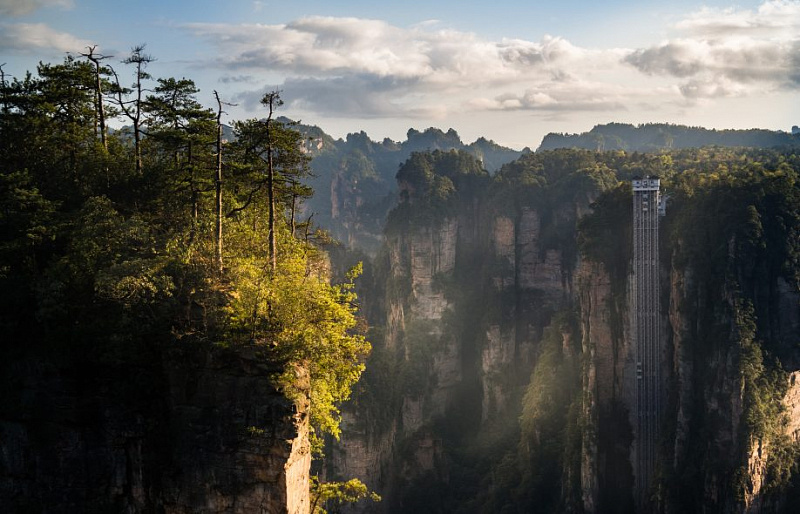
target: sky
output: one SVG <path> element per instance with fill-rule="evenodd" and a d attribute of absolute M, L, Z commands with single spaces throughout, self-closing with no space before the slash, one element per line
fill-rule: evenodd
<path fill-rule="evenodd" d="M 0 61 L 7 76 L 21 77 L 40 61 L 58 63 L 69 53 L 76 55 L 95 44 L 123 78 L 133 79 L 131 70 L 120 62 L 140 43 L 156 59 L 147 69 L 155 78 L 190 77 L 201 90 L 197 99 L 209 107 L 215 106 L 213 91 L 235 106 L 227 107 L 228 121 L 266 115 L 258 101 L 265 92 L 279 89 L 285 102 L 280 114 L 320 127 L 335 138 L 363 130 L 373 139 L 403 140 L 409 128 L 454 128 L 467 144 L 482 136 L 512 148 L 537 147 L 547 132 L 583 133 L 597 124 L 663 122 L 713 128 L 761 128 L 789 131 L 800 119 L 800 0 L 695 1 L 691 0 L 566 0 L 542 2 L 531 0 L 279 1 L 137 0 L 0 0 Z"/>

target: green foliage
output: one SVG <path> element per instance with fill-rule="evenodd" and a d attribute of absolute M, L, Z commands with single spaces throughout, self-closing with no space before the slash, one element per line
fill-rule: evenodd
<path fill-rule="evenodd" d="M 392 233 L 411 223 L 436 223 L 456 212 L 461 198 L 471 199 L 488 184 L 489 176 L 479 161 L 466 152 L 453 150 L 445 152 L 439 150 L 429 153 L 412 153 L 410 157 L 400 168 L 396 177 L 401 189 L 400 204 L 391 211 L 387 223 L 387 232 Z"/>
<path fill-rule="evenodd" d="M 381 496 L 369 490 L 366 485 L 357 479 L 351 479 L 345 482 L 321 482 L 317 476 L 311 476 L 311 493 L 312 499 L 311 514 L 334 514 L 340 512 L 342 507 L 346 504 L 350 504 L 357 503 L 363 500 L 368 500 L 372 502 L 381 502 Z"/>
<path fill-rule="evenodd" d="M 311 400 L 311 420 L 315 429 L 339 437 L 339 415 L 337 405 L 348 398 L 352 387 L 359 378 L 364 368 L 363 361 L 371 348 L 362 335 L 353 332 L 357 322 L 352 280 L 358 275 L 358 270 L 353 270 L 348 283 L 337 285 L 329 284 L 318 256 L 302 252 L 302 245 L 284 234 L 280 247 L 280 257 L 275 275 L 271 276 L 265 268 L 263 259 L 244 256 L 230 259 L 229 274 L 235 287 L 230 293 L 232 298 L 228 308 L 230 320 L 225 341 L 232 342 L 264 344 L 273 359 L 286 363 L 280 382 L 291 394 L 308 394 Z M 296 365 L 308 372 L 309 379 L 308 385 L 297 379 Z"/>
<path fill-rule="evenodd" d="M 567 315 L 556 316 L 543 335 L 541 351 L 522 402 L 520 454 L 528 458 L 521 461 L 522 469 L 522 488 L 529 491 L 524 497 L 548 510 L 559 510 L 574 492 L 569 477 L 579 468 L 580 454 L 580 438 L 574 435 L 580 432 L 577 427 L 581 396 L 577 354 L 564 341 L 577 340 L 576 322 Z"/>
<path fill-rule="evenodd" d="M 574 262 L 578 254 L 576 243 L 576 227 L 579 212 L 588 208 L 589 204 L 602 192 L 618 185 L 613 168 L 615 164 L 613 156 L 589 151 L 558 150 L 525 155 L 518 160 L 503 166 L 496 176 L 492 186 L 490 201 L 498 211 L 509 216 L 515 216 L 524 208 L 534 209 L 541 219 L 541 250 L 555 249 L 561 251 L 566 263 Z"/>
<path fill-rule="evenodd" d="M 704 501 L 702 488 L 697 486 L 697 475 L 712 466 L 715 474 L 731 477 L 732 491 L 740 501 L 752 487 L 747 460 L 752 445 L 761 444 L 769 456 L 764 490 L 771 493 L 785 490 L 790 481 L 796 449 L 783 435 L 786 420 L 781 403 L 788 382 L 783 364 L 795 360 L 796 346 L 780 329 L 775 311 L 777 282 L 783 280 L 797 288 L 799 207 L 797 184 L 798 157 L 790 152 L 707 148 L 673 153 L 671 167 L 662 180 L 670 195 L 667 215 L 662 235 L 672 255 L 672 265 L 689 278 L 687 296 L 692 302 L 683 307 L 691 330 L 682 335 L 695 360 L 701 362 L 726 356 L 736 364 L 742 391 L 742 410 L 735 456 L 710 452 L 702 463 L 688 463 L 677 471 L 684 498 L 694 498 L 694 503 L 685 503 L 683 508 L 692 508 Z M 708 452 L 719 422 L 719 413 L 708 415 L 708 406 L 696 396 L 693 407 L 694 433 L 688 443 L 692 451 Z M 711 393 L 719 386 L 712 377 L 700 374 L 693 378 L 693 388 Z M 738 412 L 731 406 L 716 407 L 732 417 Z"/>
<path fill-rule="evenodd" d="M 793 474 L 797 472 L 797 459 L 800 455 L 800 445 L 793 442 L 784 432 L 788 421 L 782 401 L 788 389 L 788 375 L 783 370 L 780 362 L 764 363 L 765 355 L 762 346 L 756 339 L 756 321 L 752 305 L 748 302 L 738 301 L 735 306 L 734 320 L 740 344 L 739 369 L 743 392 L 743 426 L 740 434 L 745 449 L 757 443 L 766 447 L 768 452 L 765 486 L 765 492 L 779 491 L 787 487 Z M 739 497 L 743 499 L 745 490 L 752 489 L 746 459 L 737 473 L 737 486 Z"/>
<path fill-rule="evenodd" d="M 491 463 L 491 472 L 471 511 L 490 512 L 562 512 L 574 510 L 579 502 L 582 431 L 580 416 L 582 401 L 578 349 L 573 346 L 578 334 L 577 321 L 570 312 L 558 312 L 544 331 L 537 360 L 521 402 L 521 413 L 517 421 L 519 426 L 518 441 L 500 458 L 493 456 Z"/>
<path fill-rule="evenodd" d="M 25 268 L 30 272 L 36 261 L 36 255 L 41 247 L 55 237 L 56 229 L 54 215 L 58 204 L 45 198 L 36 186 L 28 173 L 23 170 L 0 175 L 0 262 L 4 263 L 0 271 L 0 277 L 5 277 L 10 270 L 10 263 L 14 260 L 23 259 Z"/>
<path fill-rule="evenodd" d="M 274 378 L 288 396 L 304 396 L 310 400 L 310 417 L 314 432 L 338 435 L 338 407 L 361 375 L 370 346 L 364 338 L 364 324 L 358 317 L 353 283 L 361 269 L 356 267 L 342 284 L 331 284 L 326 257 L 308 238 L 296 235 L 294 214 L 310 190 L 299 183 L 309 170 L 302 137 L 290 124 L 273 122 L 270 136 L 276 173 L 278 265 L 274 273 L 268 270 L 267 195 L 264 188 L 266 157 L 265 126 L 255 119 L 237 124 L 237 140 L 223 146 L 223 219 L 225 270 L 214 266 L 216 141 L 217 125 L 212 112 L 197 101 L 198 90 L 190 79 L 160 79 L 145 99 L 145 66 L 149 60 L 139 47 L 126 61 L 134 66 L 135 90 L 106 88 L 114 92 L 117 105 L 141 132 L 139 141 L 123 130 L 108 134 L 107 148 L 99 143 L 95 67 L 69 57 L 61 65 L 40 64 L 37 75 L 1 85 L 4 103 L 0 118 L 0 282 L 4 289 L 0 322 L 10 349 L 46 344 L 85 363 L 124 365 L 137 355 L 150 355 L 154 369 L 160 369 L 156 356 L 191 342 L 197 352 L 209 351 L 212 342 L 235 350 L 254 346 L 270 369 L 280 370 Z M 104 104 L 109 117 L 121 114 Z"/>
<path fill-rule="evenodd" d="M 570 392 L 574 392 L 577 379 L 576 369 L 565 366 L 564 351 L 570 351 L 562 346 L 562 340 L 561 327 L 553 326 L 547 328 L 542 339 L 542 347 L 528 387 L 523 400 L 523 411 L 520 420 L 523 437 L 541 443 L 543 432 L 557 432 L 558 430 L 547 426 L 548 422 L 563 426 L 564 420 L 559 418 L 566 415 L 563 406 L 568 403 Z"/>
<path fill-rule="evenodd" d="M 629 264 L 632 257 L 632 198 L 629 184 L 621 184 L 615 188 L 606 191 L 599 196 L 592 205 L 592 212 L 581 218 L 578 224 L 577 242 L 582 255 L 592 261 L 602 263 L 617 284 L 625 283 Z"/>

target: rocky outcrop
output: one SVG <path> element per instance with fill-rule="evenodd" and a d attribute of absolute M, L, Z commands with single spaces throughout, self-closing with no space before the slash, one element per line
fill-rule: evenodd
<path fill-rule="evenodd" d="M 382 484 L 387 483 L 386 466 L 391 459 L 391 453 L 394 447 L 397 429 L 394 422 L 383 430 L 376 430 L 376 426 L 358 418 L 355 412 L 351 410 L 344 410 L 342 414 L 341 433 L 339 444 L 332 447 L 330 465 L 337 475 L 343 477 L 359 477 L 368 481 L 368 485 L 374 488 L 376 484 Z"/>
<path fill-rule="evenodd" d="M 79 373 L 53 362 L 19 360 L 4 378 L 5 385 L 14 387 L 21 405 L 5 404 L 0 412 L 0 501 L 10 513 L 20 508 L 50 512 L 87 512 L 242 513 L 307 514 L 309 510 L 309 482 L 308 401 L 304 394 L 292 401 L 276 389 L 271 377 L 277 372 L 256 356 L 256 350 L 207 352 L 195 349 L 162 356 L 163 368 L 124 369 L 82 368 Z M 307 388 L 308 377 L 298 369 L 298 386 Z"/>
<path fill-rule="evenodd" d="M 488 221 L 480 216 L 481 206 L 471 205 L 451 216 L 391 231 L 385 242 L 388 279 L 383 347 L 398 356 L 398 368 L 414 369 L 409 378 L 416 382 L 398 395 L 392 423 L 372 423 L 370 412 L 347 411 L 342 441 L 334 446 L 333 478 L 357 477 L 385 496 L 380 509 L 400 508 L 397 495 L 408 493 L 408 484 L 423 476 L 446 482 L 452 454 L 456 450 L 440 432 L 449 417 L 472 411 L 477 417 L 450 431 L 479 431 L 509 417 L 517 418 L 520 384 L 530 375 L 539 340 L 553 313 L 570 303 L 572 271 L 565 271 L 561 251 L 543 248 L 541 217 L 535 209 L 523 208 L 515 215 L 495 213 Z M 405 183 L 400 186 L 411 199 L 420 194 Z M 471 388 L 480 395 L 480 403 L 464 392 Z M 490 270 L 487 278 L 476 274 L 477 270 Z M 410 376 L 407 371 L 396 378 L 401 381 Z M 348 429 L 350 420 L 362 420 Z"/>
<path fill-rule="evenodd" d="M 409 248 L 409 261 L 407 265 L 401 267 L 408 270 L 408 274 L 411 284 L 411 311 L 415 318 L 432 321 L 437 321 L 441 320 L 443 313 L 451 306 L 442 288 L 436 285 L 435 280 L 453 271 L 455 264 L 458 229 L 458 219 L 444 219 L 439 226 L 423 227 L 411 233 L 403 243 Z"/>
<path fill-rule="evenodd" d="M 276 389 L 272 379 L 275 369 L 262 363 L 256 355 L 256 348 L 224 356 L 211 355 L 200 366 L 181 369 L 171 365 L 167 368 L 170 399 L 171 432 L 177 439 L 174 454 L 175 465 L 180 472 L 169 489 L 177 492 L 192 491 L 191 495 L 175 495 L 171 501 L 163 501 L 166 512 L 222 512 L 245 513 L 254 512 L 304 514 L 309 510 L 309 473 L 311 458 L 309 439 L 308 398 L 303 394 L 291 401 Z M 298 388 L 308 391 L 308 373 L 298 367 L 295 371 Z"/>
<path fill-rule="evenodd" d="M 521 212 L 517 221 L 516 234 L 516 245 L 519 258 L 518 271 L 518 286 L 522 289 L 536 289 L 542 291 L 549 300 L 557 301 L 563 297 L 565 285 L 563 278 L 564 270 L 562 264 L 561 251 L 554 249 L 545 249 L 541 243 L 541 221 L 538 211 L 525 207 Z"/>
<path fill-rule="evenodd" d="M 769 469 L 772 454 L 796 445 L 800 442 L 800 371 L 795 371 L 788 374 L 786 392 L 781 402 L 784 416 L 784 422 L 779 432 L 772 438 L 756 438 L 750 441 L 746 467 L 747 487 L 744 492 L 743 505 L 743 512 L 757 514 L 769 512 L 774 512 L 786 507 L 783 497 L 772 497 L 767 490 L 770 470 Z"/>
<path fill-rule="evenodd" d="M 584 397 L 582 414 L 585 424 L 582 439 L 581 477 L 583 506 L 586 512 L 600 512 L 610 509 L 612 500 L 623 512 L 632 501 L 631 492 L 633 483 L 632 466 L 635 417 L 634 379 L 635 371 L 633 350 L 627 335 L 629 331 L 627 300 L 625 284 L 616 283 L 602 264 L 585 261 L 579 267 L 577 274 L 581 320 L 582 347 L 584 358 L 583 385 Z"/>
<path fill-rule="evenodd" d="M 406 174 L 404 213 L 413 223 L 395 219 L 384 249 L 388 258 L 384 348 L 395 360 L 398 383 L 392 402 L 392 423 L 366 427 L 336 450 L 343 464 L 351 454 L 366 466 L 338 468 L 367 474 L 358 477 L 386 496 L 385 511 L 429 503 L 434 490 L 448 494 L 472 487 L 481 490 L 476 505 L 502 507 L 500 487 L 528 491 L 519 496 L 532 504 L 541 499 L 574 512 L 634 512 L 637 424 L 635 357 L 630 335 L 628 258 L 629 224 L 619 191 L 595 204 L 599 215 L 589 219 L 579 246 L 567 242 L 561 229 L 574 230 L 575 220 L 585 215 L 592 192 L 574 196 L 562 205 L 537 206 L 533 201 L 503 207 L 465 194 L 434 206 L 434 214 L 422 212 L 421 188 L 439 179 Z M 800 295 L 779 270 L 764 273 L 764 263 L 750 261 L 745 274 L 739 271 L 735 240 L 726 245 L 728 255 L 716 254 L 713 267 L 673 238 L 667 218 L 663 240 L 670 255 L 661 255 L 662 407 L 654 484 L 637 499 L 658 512 L 764 512 L 777 510 L 782 500 L 770 490 L 776 455 L 786 457 L 800 434 L 800 388 L 793 373 L 784 400 L 787 422 L 779 437 L 754 437 L 753 411 L 747 395 L 757 387 L 762 395 L 773 394 L 766 364 L 745 378 L 746 358 L 767 360 L 778 354 L 785 371 L 799 367 L 793 344 L 800 329 Z M 545 363 L 542 342 L 549 343 L 557 322 L 570 325 L 563 333 L 580 333 L 579 374 L 561 376 L 573 385 L 568 414 L 544 416 L 537 408 L 552 398 L 545 387 L 554 375 L 541 372 L 540 384 L 527 383 L 538 362 Z M 552 495 L 535 489 L 544 457 L 551 464 L 561 458 L 560 491 Z M 499 464 L 486 455 L 465 457 L 458 445 L 477 442 L 504 448 L 507 452 Z M 518 421 L 521 401 L 530 412 L 519 447 L 498 443 Z M 754 334 L 745 337 L 736 314 L 746 302 L 752 302 Z M 487 474 L 456 475 L 478 457 Z M 537 482 L 551 493 L 559 482 Z M 742 360 L 748 345 L 759 350 Z M 461 507 L 464 498 L 447 498 Z M 546 422 L 559 428 L 548 433 Z M 449 191 L 444 180 L 439 192 Z"/>

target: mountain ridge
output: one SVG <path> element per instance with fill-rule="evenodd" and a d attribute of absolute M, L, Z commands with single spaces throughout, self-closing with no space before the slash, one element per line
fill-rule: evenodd
<path fill-rule="evenodd" d="M 548 133 L 543 139 L 537 151 L 565 148 L 579 148 L 600 151 L 622 150 L 629 151 L 653 151 L 711 146 L 740 147 L 774 147 L 800 144 L 800 134 L 764 129 L 710 129 L 702 127 L 662 123 L 646 123 L 637 125 L 621 123 L 608 123 L 594 126 L 590 131 L 581 133 Z"/>

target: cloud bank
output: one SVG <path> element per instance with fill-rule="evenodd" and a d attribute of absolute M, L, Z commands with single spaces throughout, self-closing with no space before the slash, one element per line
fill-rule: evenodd
<path fill-rule="evenodd" d="M 618 66 L 620 55 L 614 52 L 600 52 L 578 48 L 562 38 L 547 36 L 536 42 L 513 39 L 490 41 L 471 33 L 448 30 L 435 30 L 435 23 L 423 24 L 407 29 L 393 26 L 383 21 L 353 18 L 308 17 L 283 25 L 251 25 L 189 24 L 184 27 L 197 36 L 213 43 L 219 50 L 216 65 L 230 70 L 267 71 L 287 74 L 285 88 L 293 100 L 313 110 L 331 115 L 356 115 L 366 117 L 443 115 L 446 111 L 466 106 L 499 109 L 538 109 L 541 104 L 524 98 L 535 98 L 527 92 L 546 86 L 551 90 L 569 82 L 575 70 L 600 69 L 603 65 Z M 505 89 L 519 90 L 520 101 L 491 100 L 475 101 L 479 92 Z M 602 99 L 585 105 L 592 109 L 615 102 Z M 558 103 L 564 95 L 555 90 L 551 103 Z M 513 94 L 507 90 L 497 95 Z"/>
<path fill-rule="evenodd" d="M 645 74 L 667 78 L 686 79 L 679 82 L 681 93 L 688 98 L 709 98 L 751 94 L 756 91 L 798 88 L 800 71 L 800 1 L 775 0 L 763 3 L 757 10 L 720 10 L 704 8 L 675 25 L 681 36 L 650 47 L 634 50 L 624 61 Z"/>
<path fill-rule="evenodd" d="M 72 8 L 75 3 L 71 0 L 0 0 L 0 15 L 9 16 L 21 16 L 29 14 L 43 7 L 49 7 Z"/>
<path fill-rule="evenodd" d="M 214 63 L 232 74 L 278 73 L 285 78 L 286 98 L 299 107 L 324 115 L 368 118 L 381 117 L 437 117 L 473 111 L 526 111 L 548 115 L 560 112 L 622 112 L 632 105 L 690 104 L 697 101 L 796 89 L 800 83 L 800 1 L 769 0 L 754 10 L 705 8 L 688 15 L 669 29 L 671 38 L 643 48 L 583 48 L 561 37 L 545 36 L 537 41 L 517 39 L 490 40 L 469 32 L 440 28 L 436 21 L 401 28 L 381 20 L 354 18 L 313 16 L 278 25 L 245 24 L 241 25 L 198 23 L 182 25 L 183 29 L 218 49 Z M 243 98 L 257 99 L 259 91 L 250 91 Z"/>
<path fill-rule="evenodd" d="M 0 24 L 0 52 L 12 52 L 35 53 L 44 50 L 54 50 L 60 52 L 78 52 L 86 48 L 91 42 L 64 32 L 57 31 L 44 24 L 38 23 L 17 23 L 13 24 Z"/>

